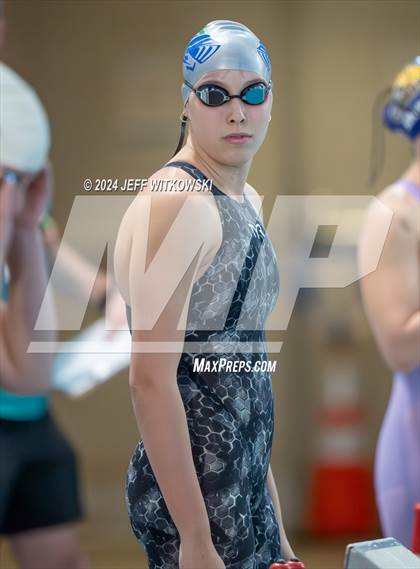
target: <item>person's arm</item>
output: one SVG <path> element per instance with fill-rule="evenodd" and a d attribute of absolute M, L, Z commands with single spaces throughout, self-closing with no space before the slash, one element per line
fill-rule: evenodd
<path fill-rule="evenodd" d="M 288 541 L 283 522 L 280 501 L 270 463 L 267 475 L 267 485 L 273 504 L 280 533 L 281 545 L 283 554 L 286 559 L 290 559 L 295 557 L 294 553 Z M 256 190 L 249 184 L 247 184 L 247 195 L 252 201 L 252 203 L 258 214 L 263 223 L 263 200 Z"/>
<path fill-rule="evenodd" d="M 16 183 L 11 176 L 3 175 L 3 171 L 0 167 L 0 292 L 5 269 L 5 265 L 13 233 L 15 206 L 16 198 L 15 193 L 17 190 Z"/>
<path fill-rule="evenodd" d="M 148 196 L 139 196 L 125 216 L 118 236 L 115 258 L 115 273 L 121 293 L 131 306 L 132 314 L 132 352 L 129 381 L 136 420 L 142 436 L 147 455 L 172 518 L 180 534 L 182 542 L 190 540 L 202 542 L 205 548 L 213 547 L 208 516 L 195 469 L 185 411 L 177 383 L 177 370 L 184 344 L 185 324 L 181 315 L 189 302 L 192 279 L 204 256 L 196 255 L 193 261 L 187 256 L 188 243 L 195 239 L 205 243 L 210 239 L 212 215 L 202 199 L 192 198 L 189 221 L 177 236 L 168 233 L 173 221 L 179 223 L 179 214 L 184 198 L 179 194 L 154 194 L 152 198 Z M 163 286 L 178 269 L 184 266 L 189 267 L 172 296 L 163 309 L 154 327 L 150 330 L 151 313 L 160 309 L 161 300 L 160 293 Z M 176 349 L 171 353 L 166 353 L 161 349 L 154 353 L 144 353 L 137 351 L 138 346 L 145 346 L 148 342 L 154 343 L 167 342 Z M 123 276 L 129 263 L 129 280 Z M 129 248 L 129 262 L 123 258 Z M 201 252 L 205 256 L 206 245 L 202 245 Z M 127 227 L 135 227 L 132 233 Z M 130 222 L 130 216 L 136 220 Z"/>
<path fill-rule="evenodd" d="M 0 309 L 0 384 L 7 389 L 20 393 L 35 393 L 44 391 L 50 387 L 51 379 L 52 353 L 27 353 L 29 343 L 35 338 L 34 329 L 40 306 L 43 300 L 48 279 L 45 252 L 41 232 L 38 226 L 39 215 L 44 206 L 47 193 L 47 175 L 43 170 L 26 190 L 26 197 L 23 208 L 15 218 L 14 230 L 7 260 L 10 273 L 9 293 L 7 303 L 2 303 Z M 41 333 L 43 341 L 55 341 L 55 318 L 52 299 L 48 296 L 44 302 L 45 309 L 43 322 L 49 330 Z M 35 339 L 40 339 L 39 332 Z"/>
<path fill-rule="evenodd" d="M 367 315 L 378 345 L 388 366 L 395 371 L 409 372 L 420 364 L 420 316 L 419 305 L 420 291 L 418 253 L 419 231 L 414 220 L 413 212 L 407 211 L 407 205 L 395 196 L 387 195 L 381 199 L 385 204 L 395 210 L 377 269 L 361 279 L 361 291 Z M 369 210 L 359 248 L 359 261 L 360 271 L 364 271 L 374 254 L 373 248 L 376 244 L 375 236 L 377 228 L 383 221 L 384 212 L 374 203 Z"/>
<path fill-rule="evenodd" d="M 189 302 L 190 283 L 197 268 L 195 262 L 186 274 L 152 330 L 141 330 L 149 325 L 145 308 L 158 307 L 159 297 L 156 293 L 177 265 L 182 266 L 185 262 L 183 254 L 187 249 L 183 241 L 173 242 L 172 259 L 169 254 L 161 261 L 162 270 L 146 284 L 143 278 L 140 263 L 144 257 L 144 232 L 139 231 L 133 240 L 130 268 L 130 294 L 133 328 L 133 345 L 141 345 L 145 342 L 167 342 L 179 348 L 173 353 L 137 353 L 133 349 L 130 371 L 130 386 L 138 426 L 142 436 L 147 454 L 168 508 L 182 539 L 193 535 L 204 541 L 211 541 L 209 520 L 194 465 L 185 411 L 177 383 L 177 369 L 183 348 L 185 329 L 177 329 L 184 305 Z M 179 196 L 153 195 L 146 262 L 146 267 L 158 252 L 181 205 Z"/>
<path fill-rule="evenodd" d="M 284 527 L 280 502 L 279 496 L 277 490 L 275 481 L 270 464 L 267 475 L 267 482 L 269 493 L 271 497 L 276 516 L 277 522 L 279 527 L 282 553 L 285 559 L 288 560 L 295 557 L 295 555 L 288 541 Z"/>

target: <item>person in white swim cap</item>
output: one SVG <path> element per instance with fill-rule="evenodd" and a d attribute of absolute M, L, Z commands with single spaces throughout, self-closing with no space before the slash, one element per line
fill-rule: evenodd
<path fill-rule="evenodd" d="M 55 321 L 52 300 L 46 291 L 48 279 L 47 258 L 41 224 L 51 198 L 52 186 L 48 156 L 50 148 L 50 128 L 46 112 L 39 98 L 30 85 L 4 63 L 0 63 L 0 350 L 1 357 L 0 374 L 0 535 L 9 537 L 18 565 L 23 569 L 34 567 L 71 567 L 75 569 L 85 569 L 88 563 L 69 524 L 81 518 L 82 511 L 78 490 L 76 460 L 73 450 L 57 426 L 48 409 L 48 395 L 52 380 L 52 354 L 27 353 L 28 343 L 35 338 L 33 331 L 42 301 L 44 325 L 48 331 L 37 333 L 37 340 L 50 342 L 55 340 Z M 6 282 L 6 261 L 10 277 Z"/>

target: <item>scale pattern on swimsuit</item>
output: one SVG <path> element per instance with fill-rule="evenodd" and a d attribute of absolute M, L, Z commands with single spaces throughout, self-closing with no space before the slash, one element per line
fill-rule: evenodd
<path fill-rule="evenodd" d="M 206 272 L 194 283 L 190 300 L 185 338 L 188 350 L 182 354 L 177 373 L 177 379 L 186 414 L 194 463 L 208 514 L 213 542 L 227 569 L 268 569 L 270 563 L 281 557 L 279 530 L 266 480 L 270 460 L 274 427 L 274 407 L 270 372 L 257 370 L 255 366 L 267 361 L 265 323 L 276 302 L 279 291 L 279 276 L 275 253 L 258 215 L 248 199 L 241 203 L 225 195 L 213 185 L 212 190 L 218 207 L 223 233 L 222 244 Z M 180 541 L 178 531 L 170 515 L 147 457 L 142 440 L 136 447 L 129 466 L 126 487 L 126 499 L 133 531 L 146 550 L 150 569 L 177 569 Z M 222 357 L 232 364 L 232 371 L 193 371 L 194 357 L 217 363 Z M 196 178 L 206 179 L 200 171 L 187 163 L 170 163 L 184 169 Z M 242 361 L 248 368 L 233 372 L 233 365 Z M 226 350 L 228 344 L 242 351 Z M 213 351 L 208 352 L 209 342 Z"/>

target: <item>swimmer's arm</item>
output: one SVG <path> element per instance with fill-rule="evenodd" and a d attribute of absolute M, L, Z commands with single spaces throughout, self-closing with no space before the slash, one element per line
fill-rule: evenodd
<path fill-rule="evenodd" d="M 44 298 L 47 282 L 46 259 L 40 230 L 36 227 L 20 227 L 16 224 L 8 258 L 10 274 L 9 295 L 7 304 L 2 303 L 0 309 L 0 383 L 6 390 L 28 394 L 46 391 L 51 385 L 52 354 L 44 353 L 35 354 L 27 353 L 27 349 L 31 340 L 52 341 L 56 340 L 54 331 L 37 332 L 35 337 L 34 328 L 43 299 L 44 318 L 43 323 L 52 330 L 56 329 L 52 299 L 48 295 Z"/>
<path fill-rule="evenodd" d="M 169 238 L 169 250 L 163 253 L 163 242 L 172 223 L 176 218 L 180 197 L 165 194 L 153 196 L 150 224 L 148 229 L 148 219 L 141 210 L 135 214 L 136 228 L 131 244 L 129 288 L 133 328 L 133 345 L 130 372 L 130 388 L 137 422 L 149 460 L 168 509 L 181 537 L 185 541 L 200 541 L 204 544 L 211 544 L 211 534 L 207 511 L 198 480 L 192 455 L 191 444 L 185 410 L 177 383 L 177 370 L 184 344 L 185 323 L 180 318 L 185 304 L 188 308 L 190 293 L 190 285 L 199 261 L 199 255 L 195 255 L 192 262 L 186 251 L 186 244 L 197 238 L 196 229 L 200 228 L 204 242 L 209 228 L 208 220 L 210 216 L 206 209 L 203 216 L 197 208 L 184 232 L 184 237 Z M 189 267 L 169 301 L 164 306 L 154 327 L 150 330 L 144 329 L 150 325 L 150 311 L 160 305 L 159 291 L 179 265 Z M 175 351 L 166 354 L 162 348 L 156 353 L 136 353 L 136 346 L 144 347 L 147 342 L 157 343 L 168 342 Z M 151 279 L 144 276 L 144 270 L 153 271 L 151 261 L 157 261 L 160 254 L 160 264 Z"/>
<path fill-rule="evenodd" d="M 418 241 L 415 230 L 407 221 L 407 216 L 397 210 L 394 214 L 378 265 L 377 269 L 361 279 L 361 290 L 368 318 L 379 347 L 386 362 L 391 369 L 405 372 L 409 372 L 420 364 L 420 316 L 419 305 L 420 291 L 418 255 Z M 366 225 L 360 242 L 359 255 L 359 266 L 361 273 L 369 263 L 377 228 L 383 221 L 383 213 L 374 204 L 369 211 Z"/>
<path fill-rule="evenodd" d="M 277 490 L 275 481 L 270 464 L 268 469 L 267 480 L 268 489 L 272 500 L 279 528 L 282 552 L 286 560 L 293 558 L 295 555 L 288 541 L 285 530 L 283 522 L 280 501 Z"/>
<path fill-rule="evenodd" d="M 14 223 L 15 195 L 16 190 L 14 184 L 7 182 L 4 178 L 0 182 L 0 293 L 2 286 L 3 278 L 5 270 L 6 260 L 10 246 L 11 239 L 13 234 Z"/>

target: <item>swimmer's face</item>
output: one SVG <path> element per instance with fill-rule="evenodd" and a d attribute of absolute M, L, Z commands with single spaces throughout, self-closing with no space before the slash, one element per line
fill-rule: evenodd
<path fill-rule="evenodd" d="M 270 91 L 265 101 L 259 105 L 250 105 L 237 98 L 232 99 L 220 106 L 214 107 L 207 106 L 192 92 L 185 108 L 190 121 L 190 133 L 193 141 L 214 159 L 221 163 L 231 165 L 239 165 L 247 162 L 253 158 L 263 142 L 265 138 L 270 118 L 272 105 L 272 92 Z M 263 81 L 260 76 L 253 72 L 233 70 L 209 72 L 196 83 L 195 88 L 205 84 L 214 83 L 226 89 L 230 95 L 238 95 L 246 87 L 256 82 Z M 225 136 L 241 132 L 251 136 L 244 143 L 239 144 L 226 140 Z"/>

